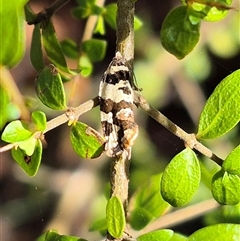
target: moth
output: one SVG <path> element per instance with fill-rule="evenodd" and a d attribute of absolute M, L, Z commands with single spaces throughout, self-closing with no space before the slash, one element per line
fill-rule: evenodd
<path fill-rule="evenodd" d="M 132 158 L 131 157 L 131 149 L 136 138 L 138 134 L 138 126 L 134 120 L 133 105 L 134 95 L 133 88 L 136 88 L 133 84 L 133 76 L 128 66 L 129 66 L 127 60 L 123 58 L 120 52 L 117 52 L 115 56 L 109 65 L 102 78 L 99 89 L 99 98 L 101 117 L 101 121 L 103 132 L 104 137 L 106 142 L 105 147 L 106 154 L 110 157 L 116 157 L 125 153 L 128 159 Z"/>

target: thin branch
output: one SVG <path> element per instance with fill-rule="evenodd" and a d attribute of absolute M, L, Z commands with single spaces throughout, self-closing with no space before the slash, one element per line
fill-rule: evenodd
<path fill-rule="evenodd" d="M 58 10 L 68 3 L 68 2 L 72 0 L 56 0 L 53 4 L 48 7 L 44 9 L 40 12 L 37 14 L 36 19 L 32 22 L 28 22 L 29 25 L 36 24 L 37 24 L 46 20 L 47 19 L 48 19 L 55 14 L 57 10 Z"/>
<path fill-rule="evenodd" d="M 47 122 L 47 126 L 44 132 L 42 133 L 44 134 L 53 129 L 67 122 L 72 123 L 78 119 L 80 115 L 81 115 L 89 111 L 93 108 L 97 106 L 99 103 L 98 97 L 96 97 L 84 103 L 77 107 L 71 108 L 65 113 Z M 7 151 L 11 149 L 17 145 L 17 143 L 10 143 L 12 144 L 8 144 L 0 148 L 0 153 L 3 152 Z"/>
<path fill-rule="evenodd" d="M 215 162 L 221 166 L 223 162 L 223 160 L 217 156 L 209 149 L 196 140 L 196 138 L 195 134 L 189 134 L 175 124 L 171 121 L 165 116 L 156 109 L 148 104 L 146 100 L 139 93 L 135 92 L 135 101 L 137 106 L 139 106 L 145 111 L 154 119 L 163 126 L 171 132 L 182 140 L 184 141 L 185 145 L 186 146 L 196 150 L 211 159 Z"/>
<path fill-rule="evenodd" d="M 65 113 L 47 122 L 47 127 L 43 134 L 69 121 L 72 122 L 78 119 L 80 115 L 81 115 L 87 112 L 98 105 L 99 103 L 98 97 L 96 97 L 84 103 L 77 107 L 73 108 L 71 108 Z"/>
<path fill-rule="evenodd" d="M 158 219 L 149 224 L 147 227 L 138 232 L 131 230 L 131 234 L 135 236 L 139 236 L 139 235 L 153 231 L 159 229 L 165 228 L 169 228 L 173 226 L 180 224 L 178 223 L 183 223 L 194 219 L 207 213 L 214 210 L 220 206 L 215 200 L 211 199 L 210 200 L 206 200 L 196 204 L 194 204 L 167 214 L 162 216 Z"/>

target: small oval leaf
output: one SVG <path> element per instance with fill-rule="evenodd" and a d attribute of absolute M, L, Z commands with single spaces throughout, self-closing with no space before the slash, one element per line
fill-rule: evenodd
<path fill-rule="evenodd" d="M 61 70 L 67 73 L 69 73 L 75 75 L 75 73 L 69 70 L 68 66 L 67 68 L 67 63 L 61 47 L 59 42 L 57 38 L 55 30 L 51 20 L 47 20 L 49 21 L 45 21 L 43 25 L 42 32 L 43 44 L 47 54 L 49 58 L 52 62 L 55 65 Z"/>
<path fill-rule="evenodd" d="M 211 96 L 209 98 L 201 114 L 199 123 L 198 130 L 197 138 L 204 138 L 206 139 L 215 138 L 223 135 L 229 131 L 236 126 L 240 119 L 240 70 L 236 70 L 236 71 L 229 75 L 224 79 L 220 83 L 215 89 Z"/>
<path fill-rule="evenodd" d="M 64 54 L 70 58 L 74 59 L 78 59 L 79 57 L 79 50 L 77 45 L 73 40 L 69 39 L 66 39 L 61 42 L 61 46 L 64 53 Z"/>
<path fill-rule="evenodd" d="M 228 172 L 229 173 L 234 174 L 240 176 L 240 145 L 239 145 L 232 151 L 224 161 L 222 166 L 223 170 Z"/>
<path fill-rule="evenodd" d="M 80 57 L 79 62 L 79 67 L 81 71 L 81 75 L 85 77 L 87 77 L 92 73 L 93 67 L 93 66 L 87 55 L 84 54 Z"/>
<path fill-rule="evenodd" d="M 117 8 L 117 4 L 115 3 L 111 3 L 113 4 L 107 4 L 109 5 L 105 6 L 105 12 L 103 14 L 104 19 L 108 24 L 111 28 L 115 30 L 116 28 L 116 18 Z"/>
<path fill-rule="evenodd" d="M 43 54 L 42 51 L 41 35 L 40 30 L 40 24 L 36 24 L 33 31 L 32 38 L 30 53 L 30 56 L 31 62 L 34 68 L 38 71 L 39 71 L 44 68 Z"/>
<path fill-rule="evenodd" d="M 52 109 L 59 110 L 63 110 L 67 108 L 66 105 L 66 100 L 65 93 L 61 77 L 59 73 L 58 73 L 53 65 L 49 65 L 51 66 L 45 66 L 43 70 L 39 73 L 36 79 L 36 87 L 35 85 L 37 95 L 39 99 L 40 99 L 42 103 Z"/>
<path fill-rule="evenodd" d="M 163 173 L 161 184 L 161 188 L 162 197 L 169 203 L 173 206 L 182 206 L 186 204 L 192 197 L 196 191 L 199 185 L 201 177 L 201 172 L 199 162 L 194 152 L 189 148 L 187 148 L 174 157 L 165 169 Z"/>
<path fill-rule="evenodd" d="M 213 176 L 212 183 L 212 194 L 215 200 L 221 204 L 225 205 L 226 204 L 231 205 L 235 205 L 239 203 L 240 201 L 240 176 L 236 175 L 226 172 L 222 169 Z"/>
<path fill-rule="evenodd" d="M 176 8 L 169 12 L 169 13 L 163 22 L 160 35 L 161 41 L 164 48 L 169 52 L 174 55 L 179 59 L 184 58 L 187 54 L 191 52 L 196 45 L 199 40 L 199 36 L 200 20 L 193 23 L 190 19 L 187 6 L 181 6 Z"/>
<path fill-rule="evenodd" d="M 159 230 L 147 233 L 142 235 L 137 238 L 137 241 L 155 241 L 153 240 L 169 241 L 173 235 L 175 233 L 172 230 L 168 229 L 161 229 L 163 230 Z"/>
<path fill-rule="evenodd" d="M 19 148 L 15 149 L 12 149 L 12 155 L 13 157 L 24 171 L 30 176 L 34 176 L 37 172 L 39 168 L 41 162 L 42 152 L 42 144 L 40 140 L 38 140 L 35 142 L 35 146 L 33 154 L 31 156 L 27 155 L 25 151 Z"/>
<path fill-rule="evenodd" d="M 26 140 L 31 137 L 33 133 L 26 129 L 26 128 L 22 122 L 18 120 L 14 121 L 13 121 L 7 125 L 2 134 L 2 140 L 7 142 L 9 143 L 13 143 Z"/>
<path fill-rule="evenodd" d="M 125 214 L 123 206 L 119 198 L 115 196 L 114 196 L 112 197 L 111 197 L 107 204 L 106 211 L 106 215 L 107 225 L 108 231 L 111 236 L 115 238 L 120 238 L 123 234 L 126 224 L 125 218 Z"/>
<path fill-rule="evenodd" d="M 102 60 L 104 57 L 106 52 L 107 42 L 103 40 L 95 39 L 91 39 L 83 42 L 81 48 L 84 53 L 86 53 L 90 60 L 90 61 L 95 62 Z"/>
<path fill-rule="evenodd" d="M 32 122 L 36 125 L 36 129 L 40 131 L 44 131 L 46 129 L 46 125 L 47 121 L 45 113 L 44 113 L 41 111 L 34 111 L 31 115 Z"/>
<path fill-rule="evenodd" d="M 208 226 L 198 230 L 192 234 L 188 237 L 187 241 L 210 241 L 208 240 L 215 241 L 239 241 L 240 233 L 240 225 L 238 224 L 215 224 L 217 225 Z"/>
<path fill-rule="evenodd" d="M 96 131 L 87 125 L 83 123 L 79 122 L 76 122 L 71 128 L 70 137 L 72 145 L 76 153 L 80 156 L 84 158 L 92 159 L 100 156 L 104 150 L 104 145 L 105 141 L 103 137 Z"/>

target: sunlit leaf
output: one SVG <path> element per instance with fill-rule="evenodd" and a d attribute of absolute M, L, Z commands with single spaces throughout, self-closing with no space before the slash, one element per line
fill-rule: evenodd
<path fill-rule="evenodd" d="M 224 171 L 225 170 L 220 170 L 220 171 L 216 173 L 213 177 L 212 182 L 212 193 L 215 200 L 221 204 L 235 205 L 239 203 L 240 201 L 240 188 L 239 190 L 240 184 L 240 179 L 239 175 L 232 174 Z"/>
<path fill-rule="evenodd" d="M 197 138 L 215 138 L 220 136 L 226 133 L 236 126 L 240 119 L 240 70 L 236 70 L 221 81 L 207 101 L 207 102 L 201 114 L 198 129 Z"/>
<path fill-rule="evenodd" d="M 147 233 L 142 235 L 137 238 L 137 241 L 155 241 L 153 240 L 169 241 L 171 240 L 171 236 L 172 237 L 174 232 L 172 230 L 168 229 L 161 229 L 163 230 L 159 230 Z"/>
<path fill-rule="evenodd" d="M 13 143 L 25 140 L 29 138 L 32 134 L 24 125 L 21 121 L 17 120 L 15 121 L 13 121 L 7 125 L 2 134 L 2 140 L 11 143 Z"/>
<path fill-rule="evenodd" d="M 208 240 L 215 241 L 239 241 L 240 233 L 240 225 L 238 224 L 218 224 L 216 225 L 209 226 L 198 230 L 192 234 L 188 237 L 187 241 L 210 241 Z"/>
<path fill-rule="evenodd" d="M 96 158 L 101 155 L 104 149 L 104 145 L 105 141 L 103 137 L 96 131 L 90 127 L 85 124 L 80 122 L 77 122 L 72 125 L 70 135 L 71 142 L 73 147 L 77 154 L 84 158 L 86 158 L 91 159 Z"/>
<path fill-rule="evenodd" d="M 38 130 L 40 131 L 44 131 L 46 128 L 46 122 L 47 122 L 45 113 L 44 113 L 40 111 L 34 111 L 31 115 L 32 122 L 36 125 L 37 129 Z"/>
<path fill-rule="evenodd" d="M 238 145 L 228 156 L 224 161 L 222 166 L 223 170 L 227 171 L 227 172 L 232 174 L 239 175 L 240 177 L 240 145 Z"/>
<path fill-rule="evenodd" d="M 36 140 L 35 145 L 34 151 L 32 155 L 30 156 L 26 154 L 26 152 L 18 147 L 17 149 L 13 148 L 12 151 L 12 155 L 22 169 L 30 176 L 34 176 L 37 172 L 39 168 L 41 162 L 42 152 L 42 144 L 40 140 Z"/>
<path fill-rule="evenodd" d="M 162 189 L 161 188 L 162 197 L 173 206 L 182 206 L 189 202 L 196 191 L 198 189 L 201 177 L 201 172 L 199 162 L 194 152 L 189 148 L 187 148 L 181 152 L 174 157 L 165 169 L 163 173 L 161 185 Z"/>
<path fill-rule="evenodd" d="M 112 237 L 116 238 L 120 238 L 123 234 L 123 232 L 125 228 L 126 223 L 125 218 L 125 214 L 124 210 L 123 205 L 118 197 L 114 196 L 112 197 L 111 197 L 107 204 L 106 212 L 107 224 L 108 231 Z"/>

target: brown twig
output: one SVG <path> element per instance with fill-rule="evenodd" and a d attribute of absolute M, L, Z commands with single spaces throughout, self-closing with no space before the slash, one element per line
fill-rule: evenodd
<path fill-rule="evenodd" d="M 215 162 L 220 165 L 222 165 L 223 161 L 222 159 L 215 155 L 212 151 L 196 140 L 196 138 L 195 134 L 189 134 L 175 124 L 171 121 L 169 119 L 156 109 L 148 104 L 144 97 L 139 94 L 139 93 L 135 92 L 135 101 L 137 106 L 139 106 L 145 111 L 154 119 L 163 126 L 170 131 L 179 138 L 184 141 L 185 145 L 192 149 L 194 149 L 211 159 Z"/>
<path fill-rule="evenodd" d="M 29 25 L 36 24 L 37 24 L 46 20 L 47 19 L 48 19 L 56 13 L 56 11 L 63 7 L 65 5 L 72 0 L 56 0 L 53 4 L 48 7 L 44 9 L 40 12 L 38 13 L 35 20 L 31 22 L 28 22 Z"/>

